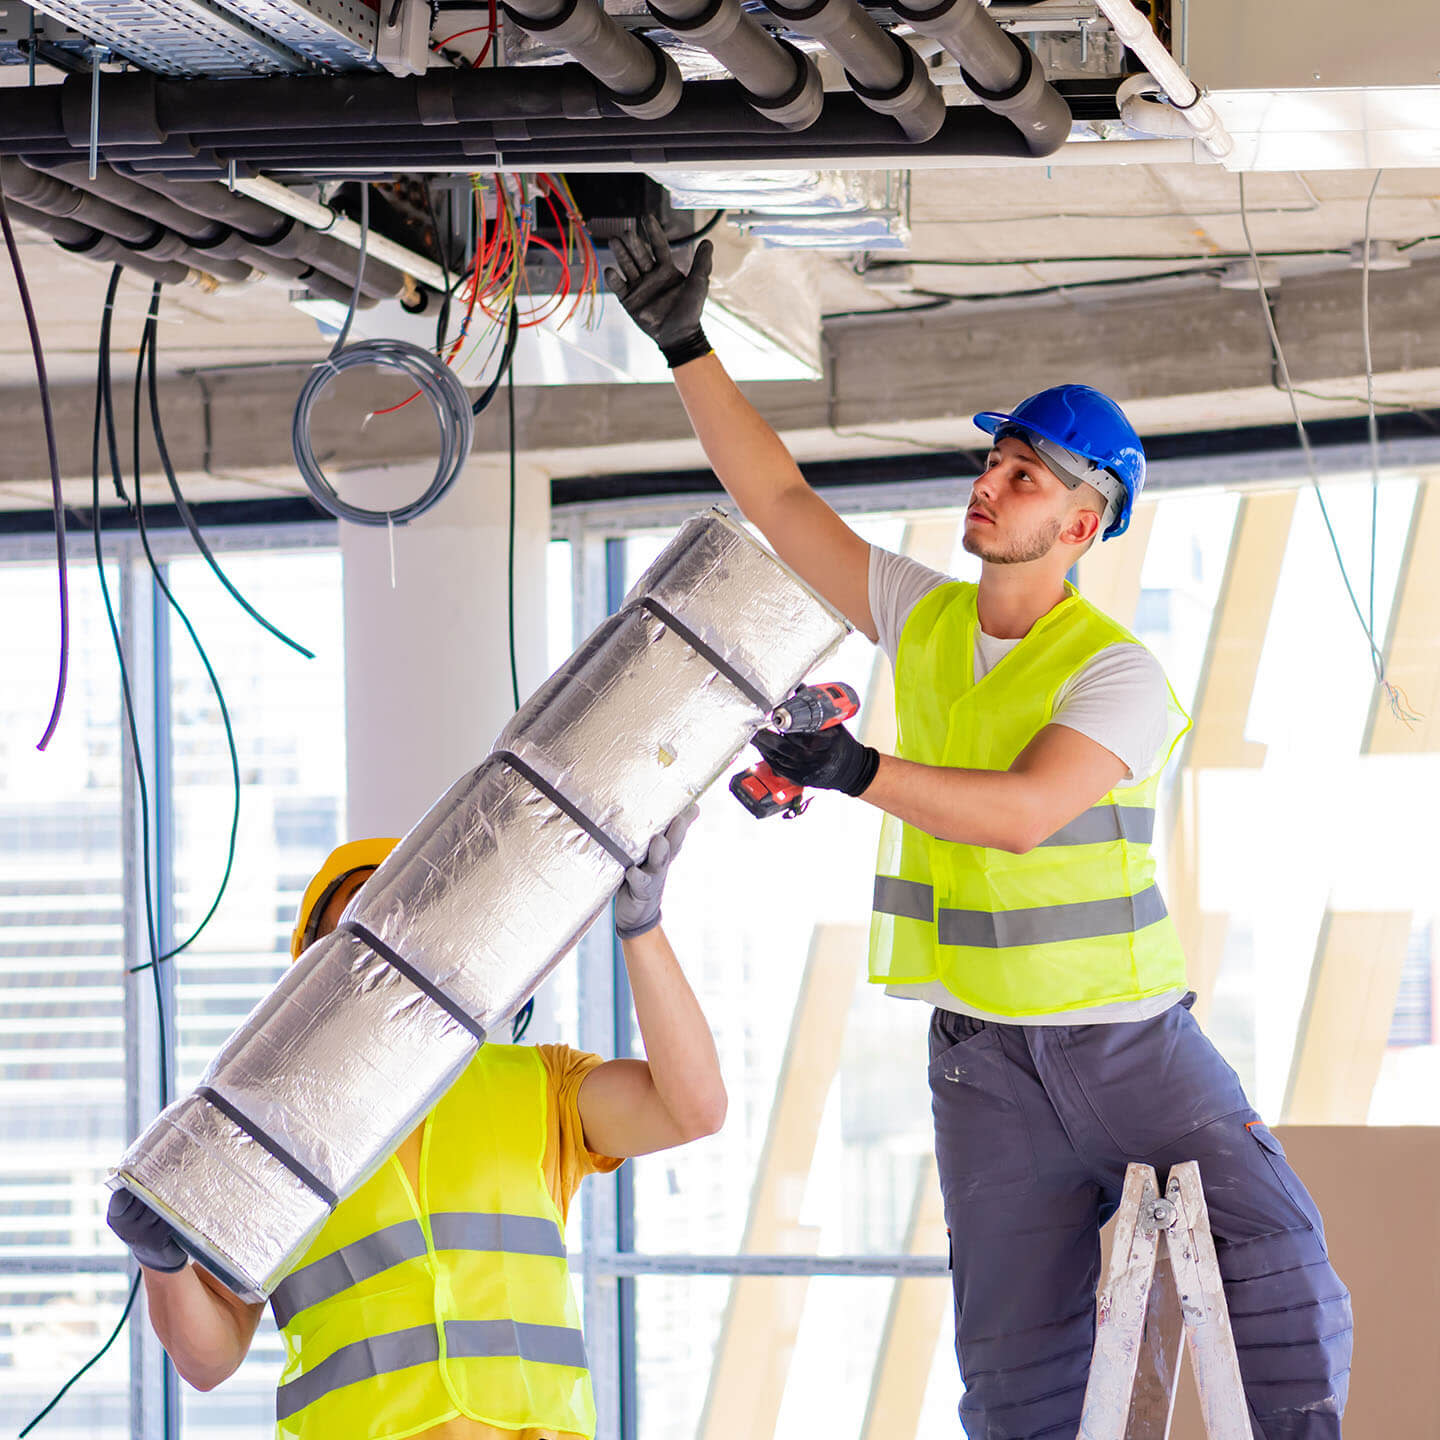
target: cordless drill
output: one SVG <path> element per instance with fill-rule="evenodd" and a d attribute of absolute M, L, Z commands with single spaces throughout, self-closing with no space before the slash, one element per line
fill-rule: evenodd
<path fill-rule="evenodd" d="M 852 687 L 840 681 L 802 687 L 772 712 L 770 727 L 780 733 L 814 733 L 842 723 L 856 714 L 859 708 L 859 696 Z M 777 775 L 766 761 L 730 778 L 729 789 L 751 814 L 762 819 L 778 813 L 792 819 L 802 813 L 809 803 L 800 784 Z"/>

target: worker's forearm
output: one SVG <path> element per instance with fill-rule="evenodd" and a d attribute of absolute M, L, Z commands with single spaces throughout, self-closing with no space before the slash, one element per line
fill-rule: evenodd
<path fill-rule="evenodd" d="M 711 1029 L 662 929 L 658 925 L 643 934 L 622 941 L 636 1018 L 656 1095 L 685 1138 L 695 1138 L 718 1131 L 726 1113 L 727 1098 Z"/>
<path fill-rule="evenodd" d="M 876 774 L 860 798 L 940 840 L 1023 853 L 1045 837 L 1036 832 L 1044 826 L 1038 788 L 1022 773 L 923 765 L 882 754 Z"/>
<path fill-rule="evenodd" d="M 233 1374 L 245 1357 L 251 1340 L 235 1314 L 202 1282 L 196 1267 L 192 1264 L 177 1272 L 163 1272 L 142 1268 L 149 1316 L 154 1331 L 182 1378 L 198 1389 L 209 1390 Z"/>
<path fill-rule="evenodd" d="M 789 489 L 807 486 L 799 469 L 778 436 L 738 388 L 712 352 L 673 370 L 673 378 L 694 430 L 717 477 L 747 518 L 767 532 L 767 514 Z"/>

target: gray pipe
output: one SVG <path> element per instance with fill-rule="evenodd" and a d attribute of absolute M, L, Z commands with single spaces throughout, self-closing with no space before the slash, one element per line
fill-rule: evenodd
<path fill-rule="evenodd" d="M 353 287 L 358 256 L 353 248 L 298 223 L 270 207 L 213 182 L 174 182 L 161 175 L 132 172 L 135 183 L 166 198 L 197 215 L 232 226 L 265 253 L 297 261 Z M 394 267 L 367 254 L 360 294 L 374 300 L 397 297 L 409 291 L 405 275 Z"/>
<path fill-rule="evenodd" d="M 64 251 L 101 263 L 117 263 L 166 284 L 186 283 L 197 277 L 195 272 L 182 264 L 154 259 L 147 255 L 134 253 L 113 237 L 80 222 L 34 209 L 7 196 L 7 208 L 13 219 L 35 230 L 51 235 Z"/>
<path fill-rule="evenodd" d="M 707 51 L 742 84 L 753 107 L 762 115 L 792 131 L 805 128 L 817 121 L 823 106 L 823 86 L 812 59 L 770 34 L 734 0 L 647 0 L 650 13 L 673 32 Z"/>
<path fill-rule="evenodd" d="M 28 166 L 159 223 L 186 239 L 204 258 L 239 263 L 273 277 L 302 283 L 321 297 L 349 301 L 358 256 L 351 252 L 350 275 L 335 278 L 298 259 L 269 250 L 217 220 L 197 214 L 160 193 L 101 165 L 92 179 L 84 161 L 40 164 L 27 160 Z"/>
<path fill-rule="evenodd" d="M 914 51 L 897 37 L 882 29 L 857 0 L 815 0 L 811 3 L 791 6 L 779 0 L 765 0 L 767 8 L 790 28 L 818 39 L 842 61 L 852 90 L 872 110 L 893 116 L 912 142 L 932 139 L 945 120 L 945 99 L 916 60 Z"/>
<path fill-rule="evenodd" d="M 638 119 L 658 119 L 670 113 L 680 101 L 683 80 L 673 59 L 647 38 L 625 29 L 606 13 L 598 0 L 516 0 L 503 6 L 507 17 L 528 33 L 569 52 L 589 72 L 609 87 L 616 105 Z"/>
<path fill-rule="evenodd" d="M 1069 135 L 1072 118 L 1067 102 L 1047 81 L 1042 68 L 1026 44 L 1001 28 L 976 0 L 943 0 L 933 7 L 913 8 L 902 0 L 892 0 L 892 10 L 918 33 L 937 40 L 960 65 L 967 85 L 985 107 L 1008 118 L 1024 135 L 1034 155 L 1051 154 Z"/>

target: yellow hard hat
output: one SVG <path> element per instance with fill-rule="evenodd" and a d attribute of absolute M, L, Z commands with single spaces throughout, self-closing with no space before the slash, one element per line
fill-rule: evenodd
<path fill-rule="evenodd" d="M 298 909 L 290 947 L 292 960 L 297 959 L 315 938 L 315 931 L 326 904 L 344 880 L 356 871 L 378 867 L 399 842 L 395 837 L 362 839 L 345 843 L 333 850 L 306 888 Z"/>

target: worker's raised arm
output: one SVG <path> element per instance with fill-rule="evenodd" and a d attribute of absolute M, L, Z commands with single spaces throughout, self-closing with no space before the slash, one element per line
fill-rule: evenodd
<path fill-rule="evenodd" d="M 701 326 L 712 254 L 708 240 L 697 248 L 688 274 L 677 267 L 656 218 L 647 215 L 644 235 L 617 237 L 611 248 L 618 268 L 605 273 L 628 313 L 664 353 L 696 434 L 717 477 L 743 513 L 763 534 L 779 556 L 871 639 L 877 638 L 868 600 L 869 547 L 808 484 L 779 437 L 739 390 L 711 349 Z"/>
<path fill-rule="evenodd" d="M 637 1022 L 646 1060 L 611 1060 L 591 1070 L 581 1085 L 577 1100 L 586 1144 L 593 1152 L 618 1157 L 644 1154 L 686 1143 L 717 1131 L 726 1113 L 727 1098 L 710 1027 L 659 923 L 661 896 L 669 864 L 695 814 L 693 807 L 652 840 L 645 862 L 629 870 L 615 905 L 615 927 L 622 943 Z"/>

